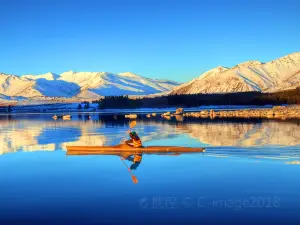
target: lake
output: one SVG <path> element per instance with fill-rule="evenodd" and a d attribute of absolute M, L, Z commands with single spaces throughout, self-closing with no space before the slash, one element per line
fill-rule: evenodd
<path fill-rule="evenodd" d="M 138 120 L 135 129 L 142 139 L 145 145 L 168 145 L 206 148 L 206 153 L 181 154 L 143 155 L 142 162 L 133 172 L 139 182 L 134 184 L 127 169 L 119 157 L 94 155 L 84 156 L 66 156 L 66 145 L 116 145 L 125 137 L 129 122 L 121 116 L 115 118 L 111 115 L 87 114 L 78 114 L 74 113 L 69 121 L 53 120 L 51 114 L 0 115 L 1 130 L 0 135 L 0 168 L 2 172 L 0 183 L 0 224 L 118 224 L 122 223 L 137 224 L 222 224 L 226 223 L 261 224 L 298 224 L 300 217 L 300 175 L 300 134 L 300 120 L 260 120 L 238 119 L 234 120 L 184 119 L 179 117 L 166 120 L 159 117 L 148 119 L 144 117 Z M 129 167 L 131 162 L 125 161 Z"/>

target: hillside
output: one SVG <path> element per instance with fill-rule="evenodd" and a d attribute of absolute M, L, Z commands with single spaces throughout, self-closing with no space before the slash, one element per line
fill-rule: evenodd
<path fill-rule="evenodd" d="M 204 73 L 197 78 L 189 82 L 174 88 L 170 95 L 179 94 L 188 94 L 211 93 L 250 92 L 251 91 L 268 92 L 272 92 L 281 90 L 292 89 L 300 86 L 300 51 L 275 60 L 265 63 L 257 61 L 250 61 L 239 64 L 231 68 L 228 68 L 220 66 Z"/>

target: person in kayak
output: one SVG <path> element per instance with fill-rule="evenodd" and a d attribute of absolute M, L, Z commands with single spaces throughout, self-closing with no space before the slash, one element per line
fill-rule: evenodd
<path fill-rule="evenodd" d="M 135 131 L 129 132 L 131 131 L 128 131 L 131 139 L 124 142 L 129 146 L 134 148 L 138 148 L 142 147 L 142 142 L 138 135 Z M 142 160 L 142 154 L 134 154 L 122 159 L 124 160 L 125 159 L 129 161 L 133 162 L 131 166 L 130 167 L 131 170 L 135 170 L 140 164 Z"/>
<path fill-rule="evenodd" d="M 131 147 L 138 148 L 142 147 L 142 143 L 141 140 L 136 132 L 134 131 L 130 132 L 129 130 L 129 135 L 131 139 L 124 142 Z"/>

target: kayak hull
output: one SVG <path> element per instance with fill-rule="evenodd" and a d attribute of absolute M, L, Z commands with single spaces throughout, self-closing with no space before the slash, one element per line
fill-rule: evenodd
<path fill-rule="evenodd" d="M 177 154 L 186 153 L 198 153 L 205 152 L 205 148 L 194 148 L 175 146 L 147 146 L 138 148 L 134 148 L 127 145 L 121 144 L 122 145 L 112 146 L 66 146 L 67 150 L 67 155 L 123 155 L 123 153 L 140 154 L 156 154 L 173 153 Z"/>

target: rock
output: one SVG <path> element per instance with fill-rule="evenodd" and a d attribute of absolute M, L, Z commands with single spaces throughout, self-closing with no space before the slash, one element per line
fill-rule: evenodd
<path fill-rule="evenodd" d="M 289 118 L 300 118 L 300 107 L 293 106 L 277 106 L 276 108 L 272 109 L 247 109 L 237 110 L 223 111 L 219 111 L 215 112 L 214 110 L 205 110 L 198 112 L 183 113 L 182 116 L 187 117 L 202 118 L 206 118 L 210 117 L 212 119 L 216 117 L 221 118 L 267 118 L 271 119 L 273 118 L 284 119 L 282 120 Z M 162 115 L 163 117 L 168 116 L 169 116 L 169 112 Z M 176 112 L 175 114 L 171 115 L 172 116 L 176 116 Z"/>
<path fill-rule="evenodd" d="M 212 119 L 216 117 L 216 115 L 214 111 L 215 110 L 210 110 L 210 118 Z"/>
<path fill-rule="evenodd" d="M 137 115 L 135 114 L 128 114 L 130 115 L 125 115 L 125 118 L 134 119 L 138 118 L 137 117 Z"/>
<path fill-rule="evenodd" d="M 176 110 L 175 115 L 182 115 L 184 113 L 184 109 L 183 108 L 179 108 L 177 109 Z"/>
<path fill-rule="evenodd" d="M 276 110 L 283 110 L 287 108 L 284 106 L 275 106 L 271 109 Z"/>
<path fill-rule="evenodd" d="M 274 116 L 274 112 L 271 110 L 270 109 L 267 113 L 267 116 L 272 116 L 273 117 Z"/>
<path fill-rule="evenodd" d="M 171 116 L 171 113 L 169 112 L 165 112 L 167 113 L 162 114 L 162 116 Z"/>
<path fill-rule="evenodd" d="M 63 115 L 62 118 L 64 120 L 70 120 L 71 119 L 71 115 Z"/>
<path fill-rule="evenodd" d="M 209 117 L 209 112 L 206 110 L 200 112 L 200 116 L 203 118 L 205 118 Z"/>
<path fill-rule="evenodd" d="M 206 110 L 200 112 L 201 115 L 205 114 L 206 115 L 210 113 Z"/>

